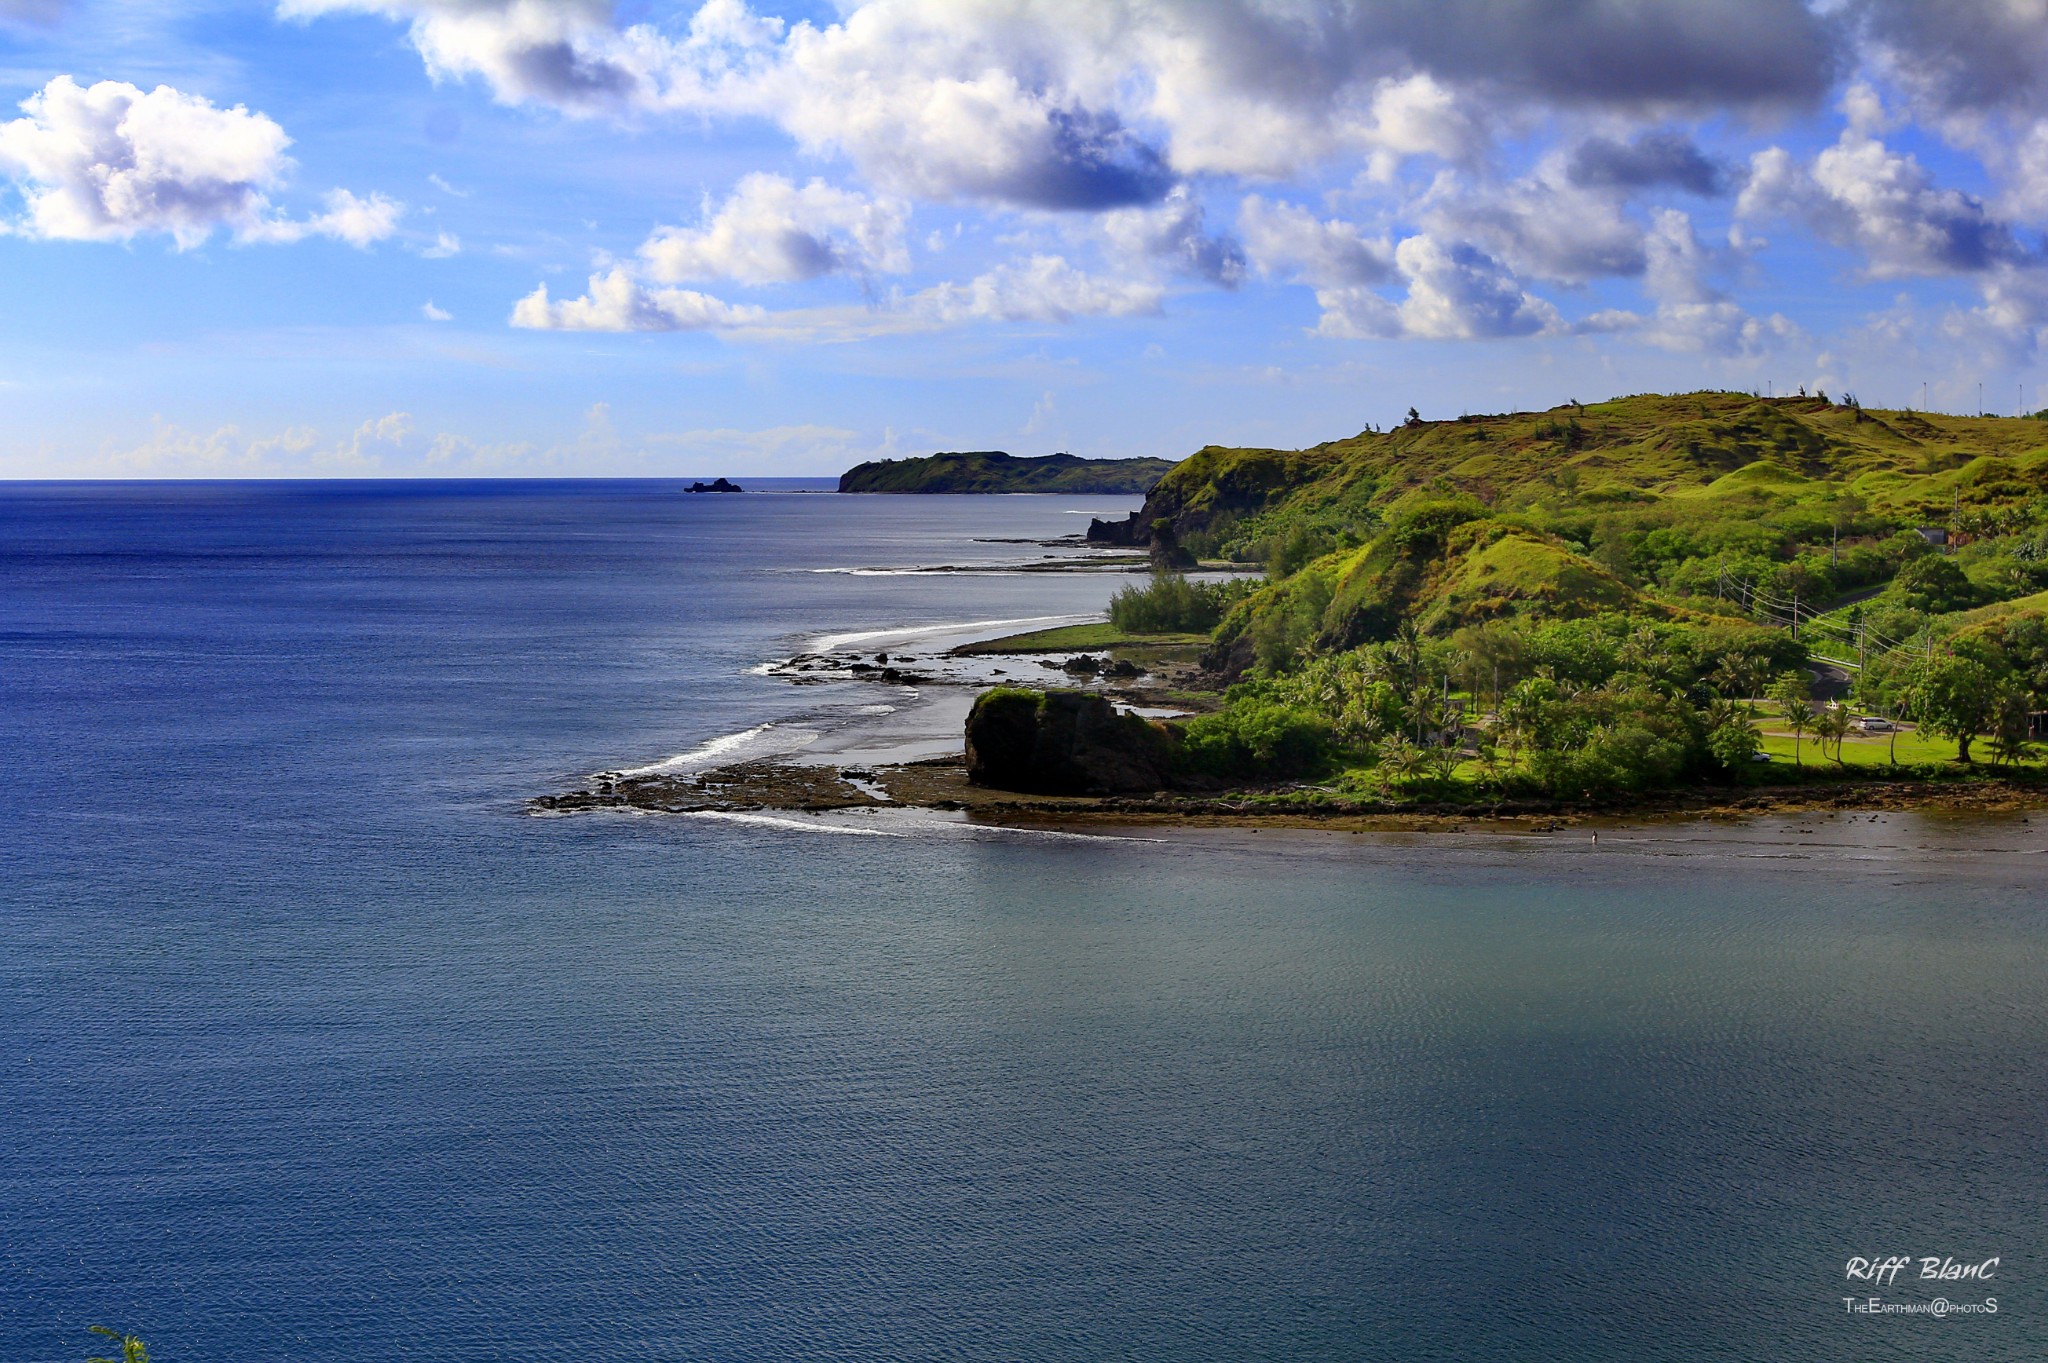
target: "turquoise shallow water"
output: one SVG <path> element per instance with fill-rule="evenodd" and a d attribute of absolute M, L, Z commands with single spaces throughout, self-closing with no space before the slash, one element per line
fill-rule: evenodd
<path fill-rule="evenodd" d="M 868 837 L 680 818 L 524 818 L 525 795 L 775 720 L 875 702 L 868 687 L 793 688 L 747 670 L 819 633 L 1092 609 L 1115 581 L 1063 576 L 858 576 L 810 569 L 1007 560 L 1040 550 L 976 541 L 1063 533 L 1114 499 L 681 498 L 656 485 L 11 488 L 0 492 L 0 754 L 11 799 L 0 833 L 0 1361 L 82 1359 L 95 1321 L 137 1329 L 160 1360 L 1152 1359 L 2037 1359 L 2048 1353 L 2048 959 L 2041 891 L 2048 822 L 1843 817 L 1520 840 L 1255 834 L 1073 838 L 882 820 Z M 1999 1300 L 1997 1316 L 1851 1316 L 1843 1261 L 1887 1253 L 2003 1259 L 1995 1284 L 1885 1287 L 1893 1303 Z"/>

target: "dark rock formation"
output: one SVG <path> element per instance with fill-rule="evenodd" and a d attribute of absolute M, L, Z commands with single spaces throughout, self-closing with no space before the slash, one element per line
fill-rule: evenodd
<path fill-rule="evenodd" d="M 700 481 L 693 483 L 686 491 L 690 493 L 738 493 L 743 491 L 742 487 L 729 481 L 725 477 L 720 477 L 710 484 L 706 484 Z"/>
<path fill-rule="evenodd" d="M 1028 793 L 1074 795 L 1158 791 L 1170 785 L 1174 742 L 1164 727 L 1118 711 L 1103 695 L 1074 691 L 1039 692 L 1015 688 L 998 688 L 979 697 L 965 725 L 969 781 L 979 785 Z"/>
<path fill-rule="evenodd" d="M 1092 517 L 1085 538 L 1088 543 L 1120 547 L 1146 547 L 1151 543 L 1150 519 L 1142 508 L 1121 521 L 1106 521 Z"/>

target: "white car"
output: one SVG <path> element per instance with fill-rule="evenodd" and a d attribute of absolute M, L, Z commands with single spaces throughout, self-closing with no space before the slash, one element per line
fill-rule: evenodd
<path fill-rule="evenodd" d="M 1894 725 L 1890 720 L 1874 716 L 1863 716 L 1856 721 L 1856 727 L 1864 733 L 1888 732 L 1894 729 Z"/>

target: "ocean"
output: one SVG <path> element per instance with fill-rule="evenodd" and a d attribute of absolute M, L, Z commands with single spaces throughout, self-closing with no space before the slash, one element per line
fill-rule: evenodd
<path fill-rule="evenodd" d="M 792 822 L 615 814 L 532 818 L 524 801 L 607 771 L 815 741 L 919 704 L 906 690 L 853 681 L 798 687 L 761 669 L 828 636 L 935 639 L 966 622 L 1057 620 L 1100 610 L 1122 576 L 1011 571 L 1132 498 L 840 497 L 802 489 L 692 497 L 663 482 L 0 485 L 0 1363 L 72 1363 L 104 1348 L 89 1324 L 135 1331 L 158 1362 L 872 1360 L 2026 1360 L 2048 1357 L 2048 818 L 1842 814 L 1501 836 L 991 829 L 909 812 L 829 831 Z M 1993 1266 L 1990 1280 L 1919 1280 L 1922 1258 Z M 1849 1260 L 1909 1257 L 1893 1282 L 1848 1279 Z"/>

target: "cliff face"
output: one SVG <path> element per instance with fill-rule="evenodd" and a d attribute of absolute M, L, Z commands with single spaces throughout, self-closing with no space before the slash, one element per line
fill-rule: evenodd
<path fill-rule="evenodd" d="M 1219 520 L 1256 515 L 1317 476 L 1324 465 L 1334 461 L 1322 451 L 1236 450 L 1210 446 L 1176 465 L 1150 489 L 1145 506 L 1122 521 L 1091 520 L 1087 538 L 1094 543 L 1142 547 L 1151 542 L 1151 527 L 1156 520 L 1171 521 L 1178 536 L 1212 529 Z"/>
<path fill-rule="evenodd" d="M 1017 457 L 1001 451 L 944 452 L 925 457 L 863 463 L 842 475 L 838 490 L 843 493 L 1055 493 L 1079 495 L 1143 495 L 1175 467 L 1171 461 L 1158 459 L 1090 460 L 1063 453 L 1037 457 Z"/>

